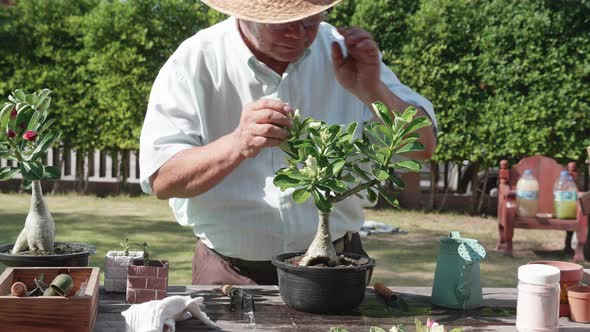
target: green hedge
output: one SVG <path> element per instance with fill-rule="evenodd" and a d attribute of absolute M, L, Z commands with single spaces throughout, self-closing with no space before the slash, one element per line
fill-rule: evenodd
<path fill-rule="evenodd" d="M 330 13 L 329 22 L 339 26 L 359 26 L 371 31 L 380 44 L 384 60 L 402 80 L 433 102 L 440 125 L 440 134 L 435 159 L 439 161 L 470 161 L 493 166 L 501 157 L 513 160 L 536 153 L 549 155 L 561 160 L 584 160 L 584 147 L 590 143 L 590 0 L 486 0 L 345 0 Z M 151 86 L 160 67 L 182 41 L 201 29 L 224 18 L 197 0 L 19 0 L 15 6 L 0 7 L 0 93 L 6 97 L 16 86 L 31 91 L 46 87 L 53 90 L 53 115 L 57 117 L 68 146 L 85 151 L 92 149 L 136 149 Z"/>

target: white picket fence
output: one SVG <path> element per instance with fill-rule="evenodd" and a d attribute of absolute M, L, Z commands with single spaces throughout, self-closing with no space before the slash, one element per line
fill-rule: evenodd
<path fill-rule="evenodd" d="M 115 183 L 120 182 L 124 177 L 127 183 L 139 183 L 139 168 L 138 151 L 119 151 L 113 152 L 95 151 L 84 156 L 83 167 L 83 178 L 87 178 L 89 183 Z M 77 159 L 80 154 L 73 150 L 54 149 L 49 148 L 46 159 L 46 165 L 53 166 L 59 166 L 61 163 L 61 181 L 75 181 L 79 179 L 77 165 Z M 16 166 L 16 162 L 10 160 L 0 159 L 0 167 L 11 166 Z M 124 154 L 128 154 L 128 162 L 126 166 L 121 162 L 124 158 Z M 14 178 L 21 179 L 20 173 Z"/>

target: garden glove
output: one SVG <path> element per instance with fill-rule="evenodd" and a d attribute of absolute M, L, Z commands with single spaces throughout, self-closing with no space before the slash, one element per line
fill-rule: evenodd
<path fill-rule="evenodd" d="M 189 296 L 172 296 L 161 300 L 155 300 L 139 304 L 135 304 L 121 314 L 125 317 L 127 332 L 160 332 L 164 331 L 171 332 L 175 332 L 175 322 L 192 318 L 198 319 L 206 325 L 213 328 L 218 328 L 202 310 L 204 308 L 203 297 L 197 297 L 193 299 Z"/>

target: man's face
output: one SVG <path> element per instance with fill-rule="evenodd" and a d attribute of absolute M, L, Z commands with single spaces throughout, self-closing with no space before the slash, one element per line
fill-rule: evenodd
<path fill-rule="evenodd" d="M 278 24 L 268 24 L 247 22 L 246 26 L 248 27 L 249 33 L 245 31 L 246 36 L 256 49 L 259 52 L 276 60 L 284 62 L 291 62 L 296 60 L 302 56 L 305 49 L 311 45 L 317 35 L 320 23 L 325 17 L 325 13 L 320 13 L 302 20 L 288 23 Z"/>

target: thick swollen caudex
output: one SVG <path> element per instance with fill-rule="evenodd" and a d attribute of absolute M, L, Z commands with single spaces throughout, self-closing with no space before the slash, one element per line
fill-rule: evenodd
<path fill-rule="evenodd" d="M 39 250 L 50 252 L 53 251 L 55 235 L 55 224 L 53 219 L 49 212 L 43 196 L 40 181 L 33 181 L 32 186 L 32 192 L 30 209 L 26 219 L 24 228 L 18 238 L 12 251 L 12 255 L 29 249 L 34 251 Z"/>
<path fill-rule="evenodd" d="M 312 265 L 320 262 L 330 266 L 334 266 L 338 265 L 338 258 L 330 236 L 329 225 L 329 213 L 321 212 L 319 214 L 319 222 L 317 231 L 315 237 L 302 260 L 299 265 L 306 266 Z"/>

